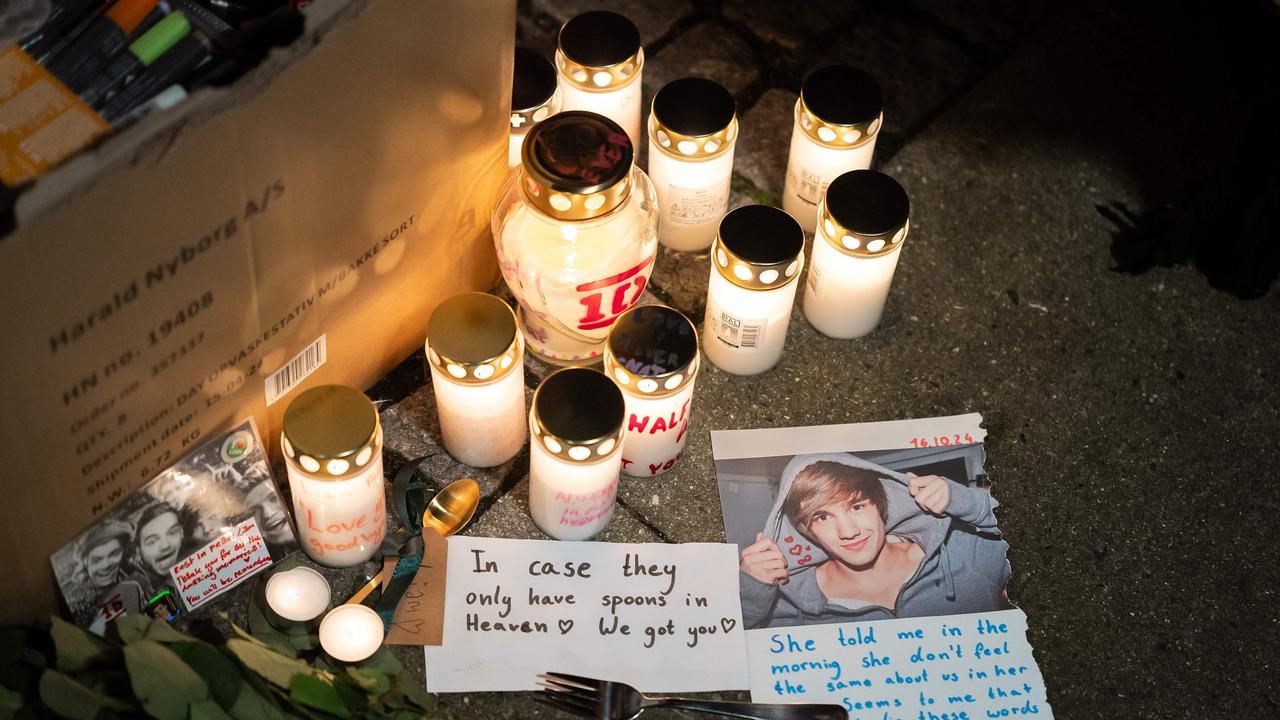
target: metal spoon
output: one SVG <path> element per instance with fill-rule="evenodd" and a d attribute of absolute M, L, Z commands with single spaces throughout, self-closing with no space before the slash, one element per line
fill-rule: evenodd
<path fill-rule="evenodd" d="M 451 483 L 439 491 L 431 500 L 423 513 L 422 524 L 424 529 L 431 528 L 446 537 L 461 531 L 471 520 L 479 504 L 480 492 L 478 482 L 470 478 L 464 478 Z"/>

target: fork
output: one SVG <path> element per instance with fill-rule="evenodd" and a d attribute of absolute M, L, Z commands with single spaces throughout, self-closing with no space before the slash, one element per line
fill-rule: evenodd
<path fill-rule="evenodd" d="M 544 689 L 540 698 L 546 703 L 580 717 L 607 720 L 632 720 L 647 709 L 657 707 L 681 709 L 752 720 L 847 720 L 848 716 L 841 704 L 772 704 L 708 700 L 662 696 L 646 696 L 627 684 L 560 673 L 547 672 L 540 675 Z"/>

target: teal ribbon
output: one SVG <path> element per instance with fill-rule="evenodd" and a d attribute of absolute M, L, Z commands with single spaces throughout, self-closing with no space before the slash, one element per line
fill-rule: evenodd
<path fill-rule="evenodd" d="M 381 549 L 381 556 L 398 558 L 388 585 L 374 609 L 384 621 L 384 631 L 389 631 L 399 601 L 412 583 L 421 564 L 424 548 L 422 537 L 422 515 L 428 503 L 426 477 L 418 470 L 421 463 L 432 456 L 428 455 L 408 462 L 397 473 L 393 482 L 393 500 L 402 527 L 384 539 Z"/>

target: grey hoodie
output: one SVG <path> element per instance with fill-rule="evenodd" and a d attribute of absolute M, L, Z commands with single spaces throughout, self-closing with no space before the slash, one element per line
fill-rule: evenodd
<path fill-rule="evenodd" d="M 744 623 L 749 628 L 787 626 L 985 612 L 1011 607 L 1003 594 L 1010 572 L 1006 558 L 1007 544 L 1000 539 L 993 510 L 998 505 L 990 493 L 949 481 L 950 494 L 943 518 L 923 511 L 908 492 L 906 476 L 847 453 L 796 456 L 784 470 L 775 502 L 763 532 L 781 546 L 788 561 L 789 582 L 777 585 L 763 583 L 740 570 L 740 585 Z M 853 607 L 829 602 L 819 587 L 815 570 L 827 558 L 820 548 L 799 534 L 781 510 L 796 475 L 806 466 L 824 460 L 871 470 L 882 476 L 887 500 L 886 534 L 915 542 L 925 553 L 915 573 L 903 584 L 894 609 L 868 603 Z"/>

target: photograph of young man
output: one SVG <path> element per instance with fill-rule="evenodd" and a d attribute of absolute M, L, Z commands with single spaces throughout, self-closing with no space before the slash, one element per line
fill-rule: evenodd
<path fill-rule="evenodd" d="M 796 456 L 784 471 L 774 508 L 763 531 L 741 552 L 740 581 L 744 621 L 748 627 L 770 627 L 982 612 L 1009 608 L 1004 592 L 1009 575 L 1005 543 L 1000 539 L 993 511 L 996 504 L 988 492 L 933 475 L 898 474 L 849 454 Z M 809 564 L 798 564 L 779 547 L 777 539 L 797 534 L 817 545 Z"/>

